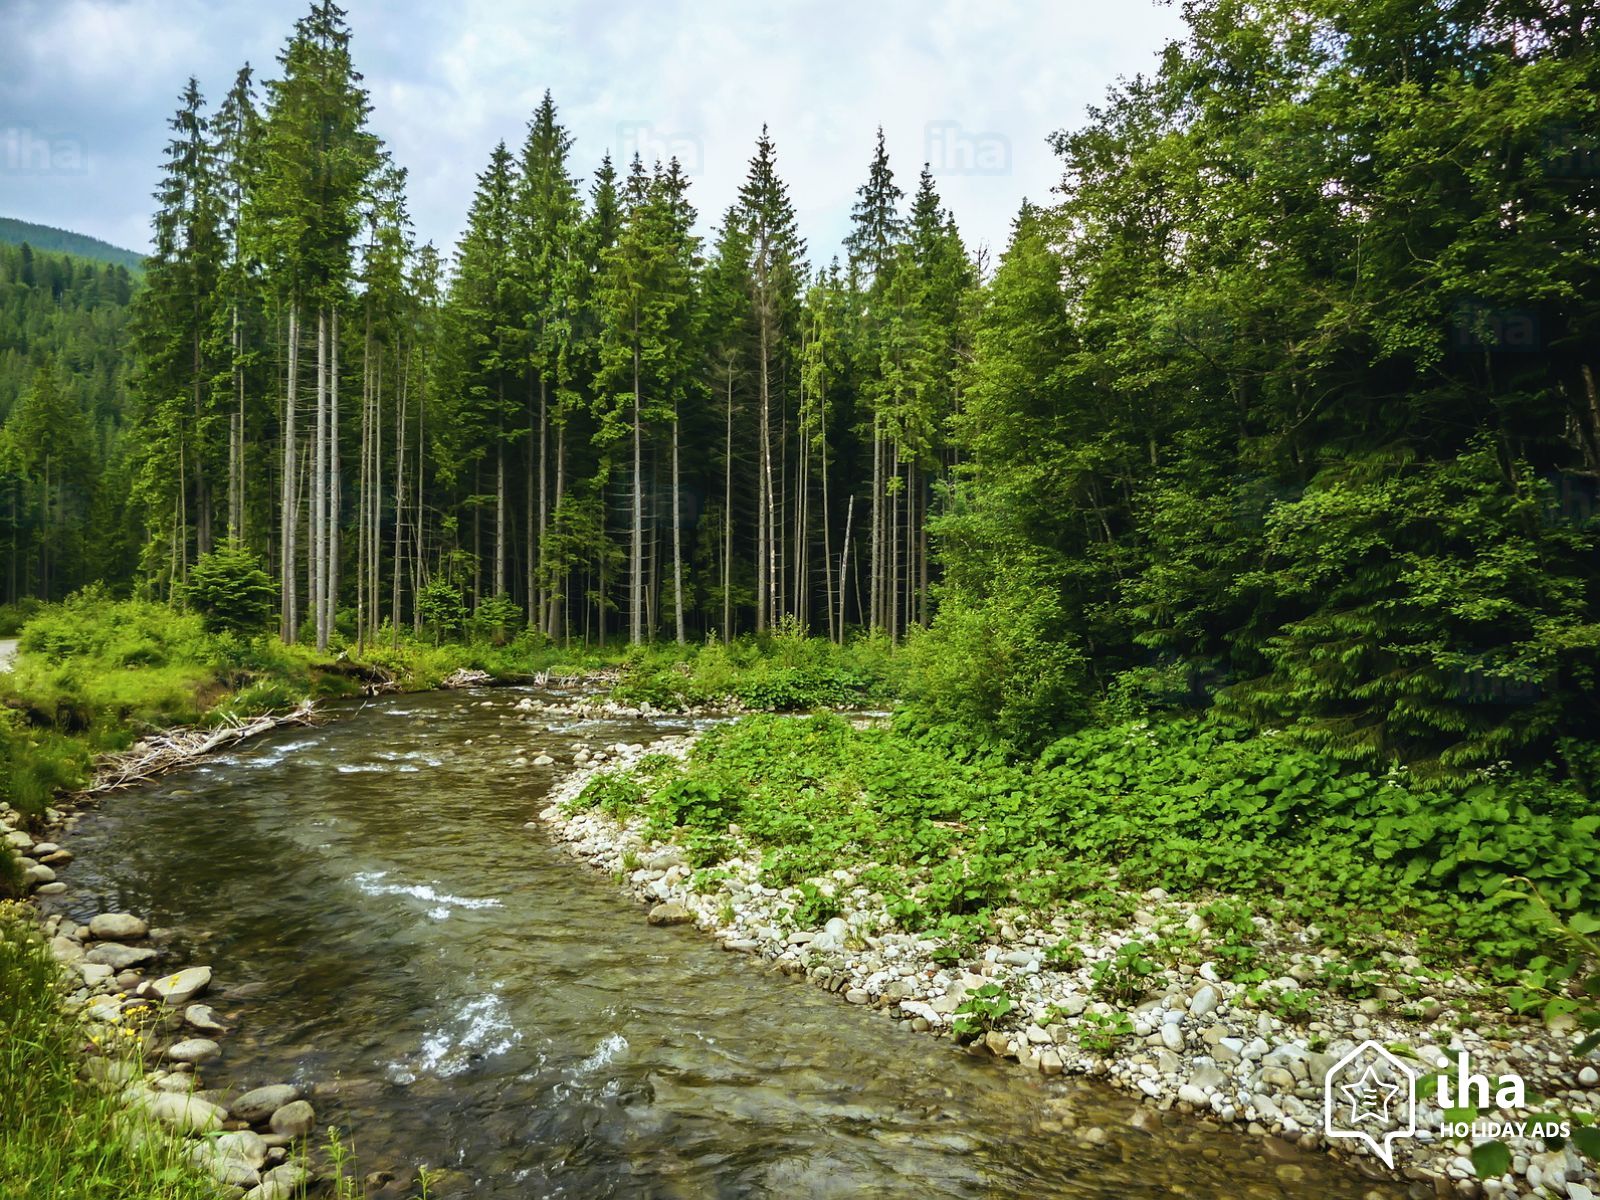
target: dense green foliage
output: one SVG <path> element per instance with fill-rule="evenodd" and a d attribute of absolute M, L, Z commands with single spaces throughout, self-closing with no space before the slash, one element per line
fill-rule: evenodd
<path fill-rule="evenodd" d="M 1177 704 L 1211 699 L 1358 762 L 1398 757 L 1454 772 L 1509 756 L 1540 756 L 1597 727 L 1597 526 L 1593 512 L 1600 444 L 1593 347 L 1599 343 L 1594 172 L 1581 169 L 1598 136 L 1593 18 L 1537 8 L 1510 19 L 1497 4 L 1243 4 L 1225 0 L 1189 6 L 1190 38 L 1169 50 L 1157 75 L 1118 87 L 1085 128 L 1056 137 L 1066 182 L 1059 207 L 1024 210 L 977 319 L 975 361 L 957 433 L 970 452 L 958 508 L 938 528 L 949 580 L 930 658 L 965 665 L 984 637 L 1004 639 L 988 688 L 1001 735 L 1033 749 L 1088 717 L 1094 694 L 1130 692 Z M 1043 641 L 1066 656 L 1041 706 L 1035 653 L 1005 653 Z"/>
<path fill-rule="evenodd" d="M 1329 938 L 1378 941 L 1395 931 L 1420 934 L 1435 952 L 1516 960 L 1546 942 L 1547 924 L 1508 885 L 1513 877 L 1531 881 L 1557 912 L 1570 915 L 1600 911 L 1600 820 L 1579 788 L 1545 774 L 1484 775 L 1469 782 L 1428 783 L 1399 768 L 1380 775 L 1349 770 L 1325 754 L 1210 717 L 1124 723 L 1067 736 L 1026 763 L 952 750 L 947 733 L 917 736 L 902 730 L 858 730 L 837 716 L 750 719 L 707 733 L 684 768 L 658 762 L 642 786 L 602 777 L 581 801 L 621 812 L 643 811 L 664 834 L 682 829 L 690 845 L 716 845 L 732 821 L 762 850 L 768 883 L 797 885 L 843 864 L 874 864 L 869 874 L 905 927 L 972 933 L 1006 906 L 1043 911 L 1066 902 L 1124 920 L 1138 891 L 1159 885 L 1175 896 L 1249 895 L 1258 909 L 1322 927 Z"/>
<path fill-rule="evenodd" d="M 62 975 L 32 920 L 0 903 L 0 1129 L 0 1191 L 10 1200 L 60 1200 L 91 1196 L 108 1200 L 210 1200 L 216 1185 L 185 1162 L 181 1142 L 162 1136 L 153 1136 L 133 1122 L 115 1091 L 98 1089 L 80 1077 L 84 1034 L 60 1006 Z M 129 1038 L 129 1047 L 109 1047 L 112 1056 L 137 1064 L 138 1050 Z"/>
<path fill-rule="evenodd" d="M 766 712 L 858 707 L 890 702 L 902 672 L 886 639 L 857 639 L 842 645 L 804 636 L 793 622 L 771 634 L 746 637 L 727 644 L 712 639 L 700 646 L 633 648 L 623 657 L 621 677 L 611 692 L 614 698 L 632 704 L 646 703 L 665 709 L 732 704 Z"/>

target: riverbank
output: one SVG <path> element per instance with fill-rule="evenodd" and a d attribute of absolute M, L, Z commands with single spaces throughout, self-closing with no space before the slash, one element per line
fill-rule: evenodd
<path fill-rule="evenodd" d="M 1082 1073 L 1106 1079 L 1163 1110 L 1175 1108 L 1261 1137 L 1270 1154 L 1325 1150 L 1375 1179 L 1399 1178 L 1413 1195 L 1516 1198 L 1550 1195 L 1589 1200 L 1597 1186 L 1593 1166 L 1572 1149 L 1532 1137 L 1506 1136 L 1507 1168 L 1481 1178 L 1472 1158 L 1475 1140 L 1438 1135 L 1447 1113 L 1420 1087 L 1416 1138 L 1396 1141 L 1394 1173 L 1350 1140 L 1331 1141 L 1324 1132 L 1324 1087 L 1342 1056 L 1368 1040 L 1380 1043 L 1427 1077 L 1465 1050 L 1475 1072 L 1491 1077 L 1515 1072 L 1547 1107 L 1586 1113 L 1600 1107 L 1600 1079 L 1574 1058 L 1571 1018 L 1545 1024 L 1512 1014 L 1469 963 L 1450 969 L 1399 941 L 1372 957 L 1338 945 L 1314 925 L 1283 922 L 1238 897 L 1176 898 L 1157 886 L 1131 894 L 1121 913 L 1104 903 L 998 907 L 991 929 L 958 948 L 939 930 L 908 931 L 880 863 L 839 852 L 830 867 L 791 884 L 771 886 L 772 846 L 757 845 L 735 821 L 710 840 L 699 827 L 668 826 L 641 801 L 663 766 L 688 758 L 694 738 L 649 746 L 613 745 L 583 756 L 539 815 L 571 850 L 648 904 L 652 923 L 694 923 L 732 951 L 753 954 L 859 1004 L 1047 1075 Z M 668 771 L 676 786 L 669 803 L 718 809 L 716 789 Z M 1352 994 L 1330 995 L 1322 982 L 1353 978 Z M 1521 1122 L 1535 1115 L 1534 1101 L 1518 1111 L 1485 1114 Z M 1293 1182 L 1296 1164 L 1286 1161 L 1283 1180 Z"/>

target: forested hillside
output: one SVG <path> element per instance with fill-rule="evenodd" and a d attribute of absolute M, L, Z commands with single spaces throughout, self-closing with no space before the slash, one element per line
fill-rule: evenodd
<path fill-rule="evenodd" d="M 127 476 L 122 430 L 126 413 L 126 331 L 135 282 L 126 267 L 38 251 L 27 243 L 0 246 L 0 541 L 7 565 L 0 581 L 0 603 L 13 603 L 23 596 L 56 600 L 96 579 L 127 580 L 132 570 L 136 533 L 126 506 Z"/>
<path fill-rule="evenodd" d="M 1027 749 L 1096 715 L 1220 704 L 1261 727 L 1291 727 L 1343 757 L 1406 759 L 1451 772 L 1517 755 L 1546 756 L 1595 725 L 1597 485 L 1595 55 L 1584 16 L 1484 3 L 1454 5 L 1192 6 L 1189 38 L 1054 143 L 1064 180 L 1053 203 L 1025 205 L 995 269 L 965 249 L 928 170 L 907 187 L 878 136 L 840 255 L 807 245 L 782 175 L 777 136 L 762 132 L 739 194 L 702 240 L 687 179 L 677 163 L 613 163 L 601 147 L 576 147 L 548 94 L 518 144 L 492 147 L 455 252 L 414 244 L 402 169 L 373 135 L 342 12 L 322 1 L 294 29 L 268 82 L 246 70 L 214 107 L 190 83 L 176 117 L 132 339 L 133 509 L 143 552 L 133 585 L 177 597 L 196 560 L 233 536 L 278 580 L 281 635 L 315 641 L 525 627 L 554 639 L 698 640 L 790 624 L 838 639 L 861 628 L 918 640 L 920 708 Z"/>
<path fill-rule="evenodd" d="M 83 234 L 0 215 L 0 242 L 15 245 L 29 244 L 35 251 L 45 251 L 58 254 L 67 254 L 136 271 L 141 267 L 143 255 Z"/>

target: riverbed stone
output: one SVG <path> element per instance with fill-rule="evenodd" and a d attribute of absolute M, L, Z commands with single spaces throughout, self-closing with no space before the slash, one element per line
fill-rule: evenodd
<path fill-rule="evenodd" d="M 89 924 L 89 933 L 92 938 L 103 941 L 125 941 L 143 938 L 148 932 L 148 923 L 131 913 L 102 913 L 93 917 Z"/>
<path fill-rule="evenodd" d="M 274 1113 L 302 1097 L 300 1089 L 291 1085 L 270 1085 L 251 1090 L 235 1099 L 228 1109 L 234 1118 L 254 1124 L 268 1121 Z"/>
<path fill-rule="evenodd" d="M 150 990 L 165 1004 L 174 1007 L 182 1006 L 209 987 L 212 977 L 211 969 L 207 966 L 185 968 L 171 975 L 152 980 L 149 985 Z"/>
<path fill-rule="evenodd" d="M 51 953 L 57 962 L 65 965 L 80 962 L 85 956 L 85 952 L 81 944 L 71 938 L 59 935 L 50 939 L 49 948 Z"/>
<path fill-rule="evenodd" d="M 207 1005 L 191 1004 L 184 1010 L 184 1020 L 187 1025 L 202 1032 L 215 1033 L 225 1032 L 225 1027 L 215 1020 L 212 1009 Z"/>
<path fill-rule="evenodd" d="M 303 1100 L 297 1100 L 281 1107 L 272 1114 L 269 1124 L 274 1133 L 292 1137 L 306 1137 L 315 1129 L 316 1116 L 312 1105 Z"/>
<path fill-rule="evenodd" d="M 1209 984 L 1204 984 L 1196 991 L 1190 1002 L 1189 1011 L 1193 1016 L 1203 1017 L 1211 1013 L 1216 1007 L 1218 1000 L 1217 990 Z"/>
<path fill-rule="evenodd" d="M 132 947 L 113 942 L 107 942 L 94 946 L 86 955 L 88 961 L 107 965 L 119 973 L 153 961 L 157 956 L 157 950 L 149 947 Z"/>
<path fill-rule="evenodd" d="M 171 1045 L 166 1052 L 166 1057 L 173 1061 L 194 1064 L 216 1057 L 221 1051 L 220 1045 L 213 1040 L 201 1038 L 192 1038 L 179 1041 Z"/>
<path fill-rule="evenodd" d="M 219 1130 L 227 1114 L 223 1108 L 192 1094 L 155 1093 L 151 1092 L 138 1095 L 136 1102 L 139 1108 L 166 1127 L 182 1134 L 202 1136 Z"/>
<path fill-rule="evenodd" d="M 694 917 L 683 904 L 675 901 L 667 901 L 655 905 L 648 913 L 647 920 L 650 925 L 659 926 L 667 926 L 693 923 Z"/>

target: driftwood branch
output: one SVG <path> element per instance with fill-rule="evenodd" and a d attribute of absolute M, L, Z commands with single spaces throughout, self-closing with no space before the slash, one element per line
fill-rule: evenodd
<path fill-rule="evenodd" d="M 76 795 L 87 797 L 126 787 L 277 727 L 288 725 L 308 725 L 313 723 L 313 704 L 307 699 L 288 713 L 268 714 L 245 720 L 229 716 L 221 726 L 208 729 L 173 729 L 143 738 L 127 750 L 102 757 L 91 786 Z"/>

